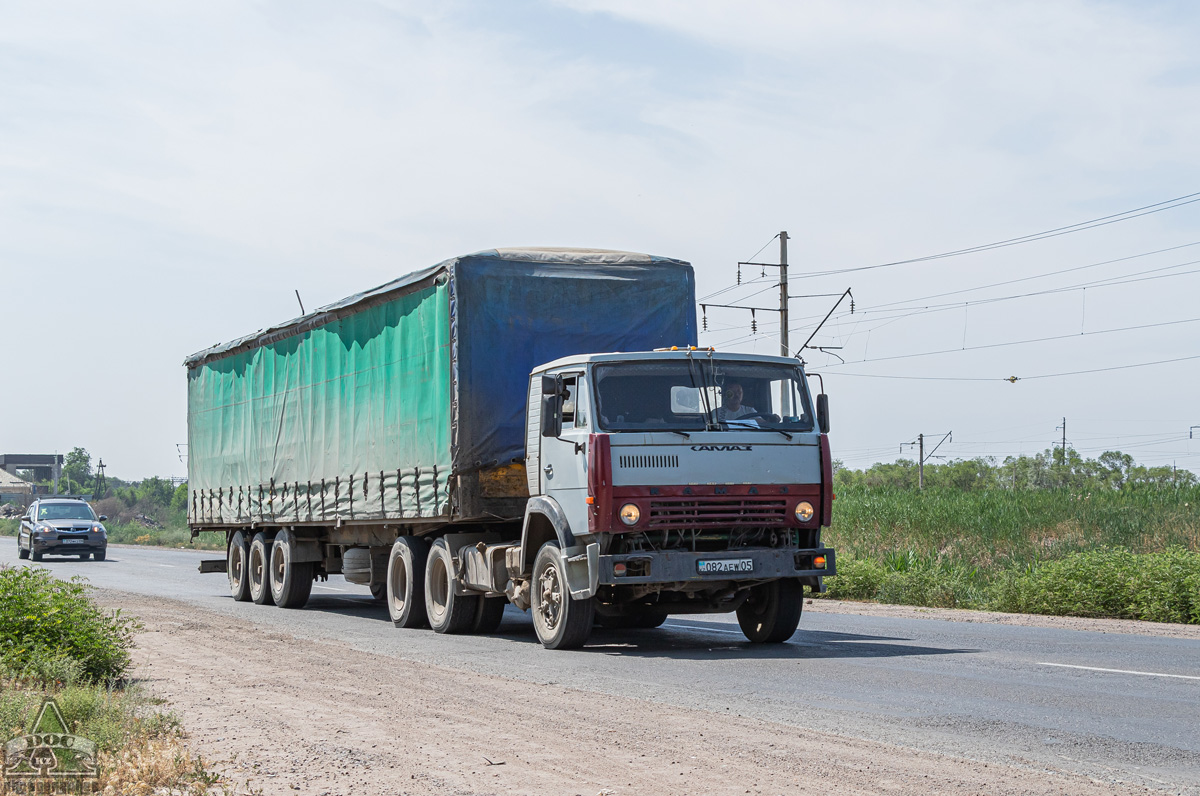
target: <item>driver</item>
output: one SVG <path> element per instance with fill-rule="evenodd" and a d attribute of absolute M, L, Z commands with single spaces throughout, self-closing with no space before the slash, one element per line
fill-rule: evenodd
<path fill-rule="evenodd" d="M 737 382 L 727 382 L 724 386 L 722 392 L 722 404 L 717 410 L 717 421 L 724 422 L 751 416 L 759 417 L 760 413 L 756 409 L 742 404 L 744 393 L 742 385 Z"/>

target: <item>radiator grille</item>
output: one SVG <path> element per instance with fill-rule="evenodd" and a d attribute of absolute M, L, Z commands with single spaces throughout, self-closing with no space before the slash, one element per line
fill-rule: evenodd
<path fill-rule="evenodd" d="M 787 502 L 785 498 L 742 496 L 662 498 L 651 500 L 649 526 L 662 528 L 677 527 L 747 525 L 783 525 L 787 518 Z"/>
<path fill-rule="evenodd" d="M 679 468 L 679 457 L 675 455 L 619 455 L 618 460 L 619 467 L 624 468 Z"/>

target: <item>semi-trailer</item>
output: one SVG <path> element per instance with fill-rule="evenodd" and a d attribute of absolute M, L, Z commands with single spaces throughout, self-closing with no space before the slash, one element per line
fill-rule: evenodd
<path fill-rule="evenodd" d="M 801 617 L 804 587 L 817 592 L 835 571 L 835 552 L 821 544 L 821 528 L 830 524 L 833 495 L 826 395 L 811 396 L 803 364 L 794 358 L 698 350 L 693 269 L 683 260 L 607 250 L 531 248 L 490 250 L 451 259 L 289 321 L 187 357 L 190 529 L 225 534 L 227 557 L 201 564 L 201 571 L 226 572 L 232 598 L 295 609 L 306 605 L 314 582 L 338 574 L 384 601 L 397 628 L 430 627 L 440 633 L 489 633 L 499 627 L 506 603 L 531 612 L 538 639 L 552 650 L 583 645 L 596 624 L 612 628 L 656 628 L 671 614 L 734 612 L 751 642 L 780 642 L 792 636 Z"/>

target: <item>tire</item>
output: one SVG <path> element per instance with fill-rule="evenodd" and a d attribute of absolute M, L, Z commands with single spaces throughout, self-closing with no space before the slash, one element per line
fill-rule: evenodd
<path fill-rule="evenodd" d="M 548 649 L 573 649 L 583 645 L 591 634 L 595 616 L 595 599 L 573 600 L 570 595 L 556 542 L 547 542 L 540 549 L 535 559 L 531 584 L 531 608 L 535 630 L 540 641 Z"/>
<path fill-rule="evenodd" d="M 427 558 L 424 588 L 426 612 L 430 626 L 438 633 L 459 634 L 471 631 L 475 625 L 479 595 L 456 595 L 453 588 L 454 568 L 451 552 L 445 541 L 438 539 L 431 547 Z"/>
<path fill-rule="evenodd" d="M 267 605 L 272 603 L 272 595 L 269 580 L 269 571 L 270 547 L 263 532 L 259 532 L 254 535 L 250 545 L 248 561 L 248 576 L 251 601 L 258 605 Z"/>
<path fill-rule="evenodd" d="M 25 560 L 29 558 L 30 554 L 29 550 L 26 549 L 21 546 L 19 539 L 18 540 L 18 559 Z"/>
<path fill-rule="evenodd" d="M 235 601 L 243 602 L 251 600 L 249 578 L 249 568 L 248 564 L 249 550 L 249 544 L 244 531 L 238 530 L 232 535 L 227 552 L 227 574 L 231 595 Z"/>
<path fill-rule="evenodd" d="M 417 537 L 405 536 L 396 540 L 389 554 L 386 586 L 387 590 L 386 599 L 390 617 L 397 628 L 414 628 L 426 626 L 428 622 L 426 609 L 425 580 L 429 546 L 425 540 Z"/>
<path fill-rule="evenodd" d="M 106 550 L 102 550 L 93 552 L 93 556 L 95 561 L 101 562 L 106 559 Z"/>
<path fill-rule="evenodd" d="M 797 629 L 803 606 L 803 588 L 796 579 L 782 579 L 753 587 L 748 598 L 737 610 L 738 622 L 747 639 L 755 643 L 781 643 L 789 639 Z"/>
<path fill-rule="evenodd" d="M 665 622 L 667 615 L 665 611 L 647 606 L 623 615 L 604 615 L 597 613 L 596 622 L 599 626 L 609 629 L 651 629 L 659 627 Z"/>
<path fill-rule="evenodd" d="M 31 550 L 30 555 L 31 559 L 36 562 L 42 561 L 44 553 L 41 551 Z"/>
<path fill-rule="evenodd" d="M 84 561 L 88 560 L 92 554 L 89 553 L 79 553 L 78 556 L 79 560 Z"/>
<path fill-rule="evenodd" d="M 282 530 L 273 540 L 270 551 L 269 581 L 271 596 L 276 605 L 282 608 L 294 609 L 303 608 L 309 599 L 313 583 L 313 565 L 309 562 L 294 562 L 295 552 L 291 533 Z"/>
<path fill-rule="evenodd" d="M 504 608 L 507 602 L 506 597 L 479 597 L 479 607 L 472 632 L 486 634 L 494 633 L 502 623 L 504 612 Z"/>
<path fill-rule="evenodd" d="M 372 583 L 369 587 L 370 592 L 374 601 L 381 603 L 385 601 L 387 597 L 387 587 L 386 582 L 382 583 Z"/>

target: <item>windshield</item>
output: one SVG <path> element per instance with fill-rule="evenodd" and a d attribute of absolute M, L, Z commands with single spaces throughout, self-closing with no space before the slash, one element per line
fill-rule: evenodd
<path fill-rule="evenodd" d="M 782 364 L 765 364 L 718 360 L 696 359 L 691 361 L 679 360 L 635 362 L 596 366 L 595 379 L 599 428 L 608 431 L 651 430 L 691 431 L 760 429 L 784 431 L 807 431 L 813 428 L 808 396 L 799 367 Z"/>
<path fill-rule="evenodd" d="M 83 503 L 53 503 L 49 504 L 40 504 L 38 511 L 38 520 L 64 520 L 68 519 L 89 520 L 94 520 L 95 517 L 89 506 Z"/>

